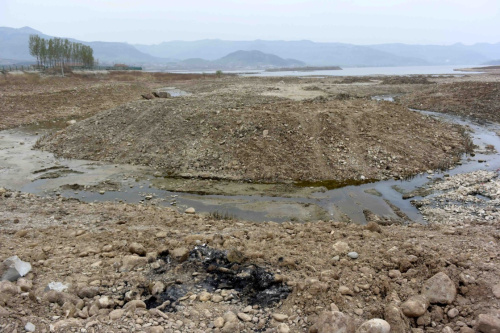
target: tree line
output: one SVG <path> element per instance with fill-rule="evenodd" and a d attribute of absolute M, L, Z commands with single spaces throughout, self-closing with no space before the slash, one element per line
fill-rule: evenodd
<path fill-rule="evenodd" d="M 50 67 L 61 66 L 61 70 L 65 64 L 69 64 L 87 67 L 92 67 L 94 64 L 93 50 L 91 47 L 78 43 L 72 42 L 67 39 L 58 38 L 44 39 L 37 35 L 29 35 L 29 50 L 31 55 L 37 59 L 37 66 Z"/>

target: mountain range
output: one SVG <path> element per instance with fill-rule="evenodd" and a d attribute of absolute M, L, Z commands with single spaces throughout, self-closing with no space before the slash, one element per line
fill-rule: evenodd
<path fill-rule="evenodd" d="M 500 59 L 500 44 L 479 43 L 472 45 L 457 44 L 449 45 L 414 45 L 397 43 L 393 44 L 357 45 L 342 43 L 320 43 L 307 40 L 287 41 L 256 40 L 252 41 L 228 41 L 216 39 L 193 41 L 171 41 L 153 45 L 119 43 L 115 42 L 85 42 L 67 38 L 90 46 L 94 49 L 94 56 L 101 64 L 124 63 L 149 67 L 178 68 L 197 68 L 216 69 L 220 67 L 229 68 L 270 67 L 318 66 L 328 66 L 337 65 L 347 67 L 374 66 L 413 66 L 436 65 L 477 65 L 491 62 Z M 51 37 L 29 27 L 18 28 L 0 27 L 0 63 L 14 63 L 33 61 L 28 50 L 28 39 L 30 34 L 37 34 L 45 38 Z"/>

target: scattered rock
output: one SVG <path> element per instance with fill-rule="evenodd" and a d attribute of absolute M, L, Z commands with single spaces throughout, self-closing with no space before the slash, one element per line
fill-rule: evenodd
<path fill-rule="evenodd" d="M 27 292 L 31 290 L 33 285 L 32 282 L 32 281 L 22 278 L 21 278 L 17 280 L 17 285 L 23 292 Z"/>
<path fill-rule="evenodd" d="M 458 316 L 459 312 L 456 308 L 454 308 L 450 309 L 447 313 L 448 317 L 452 319 Z"/>
<path fill-rule="evenodd" d="M 359 256 L 360 255 L 356 252 L 349 252 L 347 255 L 352 259 L 357 259 Z"/>
<path fill-rule="evenodd" d="M 483 314 L 479 314 L 476 326 L 476 330 L 479 332 L 486 333 L 499 333 L 500 331 L 500 319 L 491 315 Z"/>
<path fill-rule="evenodd" d="M 382 230 L 379 224 L 375 222 L 371 221 L 370 223 L 369 221 L 365 227 L 365 229 L 370 231 L 373 232 L 381 233 L 382 231 Z"/>
<path fill-rule="evenodd" d="M 493 286 L 492 291 L 493 295 L 497 298 L 500 298 L 500 284 L 495 284 L 497 285 Z"/>
<path fill-rule="evenodd" d="M 187 248 L 183 247 L 178 247 L 180 248 L 176 248 L 170 252 L 171 257 L 178 261 L 179 262 L 183 262 L 187 260 L 189 256 L 189 251 Z"/>
<path fill-rule="evenodd" d="M 334 251 L 337 253 L 342 254 L 348 252 L 349 248 L 349 247 L 348 243 L 341 241 L 339 241 L 332 245 Z"/>
<path fill-rule="evenodd" d="M 309 333 L 329 333 L 333 332 L 346 333 L 354 333 L 354 326 L 350 318 L 346 315 L 341 312 L 326 311 L 320 314 L 320 315 L 313 325 L 309 328 Z"/>
<path fill-rule="evenodd" d="M 186 209 L 185 212 L 187 214 L 195 214 L 196 212 L 195 208 L 191 207 L 190 207 Z"/>
<path fill-rule="evenodd" d="M 422 294 L 425 295 L 431 304 L 450 304 L 454 301 L 457 292 L 454 284 L 448 276 L 445 273 L 441 272 L 435 275 L 429 279 L 425 282 L 422 288 Z"/>
<path fill-rule="evenodd" d="M 423 295 L 416 295 L 411 297 L 401 305 L 401 309 L 404 314 L 408 317 L 419 317 L 423 315 L 426 311 L 428 306 L 429 306 L 429 302 L 428 298 Z"/>
<path fill-rule="evenodd" d="M 142 257 L 135 255 L 130 255 L 128 256 L 124 256 L 122 260 L 122 264 L 120 268 L 120 272 L 125 272 L 130 271 L 139 266 L 142 266 L 147 264 L 147 259 L 146 257 Z"/>
<path fill-rule="evenodd" d="M 284 323 L 280 323 L 277 328 L 278 332 L 279 333 L 289 333 L 290 331 L 290 329 L 288 325 Z"/>
<path fill-rule="evenodd" d="M 282 322 L 287 320 L 288 318 L 288 316 L 284 314 L 274 313 L 272 315 L 273 319 L 279 322 Z"/>
<path fill-rule="evenodd" d="M 249 315 L 245 313 L 241 312 L 237 314 L 238 318 L 243 321 L 246 322 L 248 322 L 252 320 L 252 317 Z"/>
<path fill-rule="evenodd" d="M 18 256 L 12 256 L 3 261 L 0 265 L 0 276 L 1 276 L 0 280 L 4 281 L 6 280 L 11 281 L 15 281 L 20 278 L 24 276 L 30 272 L 32 267 L 30 263 L 22 261 Z"/>
<path fill-rule="evenodd" d="M 389 277 L 394 279 L 396 278 L 400 278 L 402 274 L 399 270 L 390 270 L 388 276 L 389 274 Z"/>
<path fill-rule="evenodd" d="M 145 256 L 147 252 L 144 246 L 141 244 L 134 242 L 132 243 L 131 243 L 129 247 L 129 251 L 133 254 L 136 254 L 140 256 Z"/>
<path fill-rule="evenodd" d="M 95 297 L 99 292 L 99 288 L 97 287 L 84 286 L 77 289 L 77 293 L 78 297 L 82 298 L 90 298 L 88 299 Z"/>
<path fill-rule="evenodd" d="M 62 292 L 68 289 L 68 285 L 64 284 L 61 282 L 51 282 L 47 285 L 46 290 L 51 290 L 59 292 Z"/>
<path fill-rule="evenodd" d="M 163 91 L 159 91 L 157 92 L 153 92 L 153 95 L 158 98 L 171 98 L 171 94 L 167 92 Z"/>
<path fill-rule="evenodd" d="M 224 326 L 225 321 L 223 317 L 217 317 L 214 321 L 214 325 L 216 328 L 220 328 Z"/>
<path fill-rule="evenodd" d="M 391 327 L 389 323 L 386 321 L 382 319 L 372 319 L 363 323 L 356 331 L 356 333 L 388 333 L 391 331 Z"/>
<path fill-rule="evenodd" d="M 154 99 L 154 95 L 150 93 L 146 94 L 142 94 L 141 96 L 143 99 L 150 100 Z"/>
<path fill-rule="evenodd" d="M 36 328 L 34 324 L 30 322 L 27 322 L 24 328 L 27 332 L 35 332 Z"/>
<path fill-rule="evenodd" d="M 125 311 L 126 310 L 120 309 L 115 309 L 109 313 L 109 316 L 111 320 L 115 320 L 119 319 L 124 315 Z"/>

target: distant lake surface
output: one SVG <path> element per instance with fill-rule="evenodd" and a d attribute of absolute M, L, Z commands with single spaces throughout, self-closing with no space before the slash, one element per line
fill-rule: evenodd
<path fill-rule="evenodd" d="M 453 69 L 464 68 L 470 68 L 478 65 L 455 65 L 453 66 L 417 66 L 395 67 L 347 67 L 340 70 L 328 70 L 306 71 L 290 71 L 268 72 L 261 70 L 250 70 L 228 71 L 222 71 L 225 73 L 239 74 L 243 76 L 256 76 L 265 77 L 288 76 L 360 76 L 383 75 L 435 75 L 454 74 L 456 75 L 477 73 L 475 72 L 468 72 L 456 71 Z M 215 71 L 167 71 L 165 72 L 184 73 L 215 73 Z"/>

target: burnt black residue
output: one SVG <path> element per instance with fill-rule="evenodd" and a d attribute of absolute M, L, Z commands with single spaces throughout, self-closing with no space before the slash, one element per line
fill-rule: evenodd
<path fill-rule="evenodd" d="M 181 266 L 186 276 L 192 276 L 192 273 L 197 272 L 204 278 L 200 281 L 185 281 L 181 284 L 172 284 L 161 294 L 153 296 L 146 300 L 147 309 L 167 304 L 162 311 L 175 311 L 177 300 L 190 291 L 194 291 L 195 287 L 203 286 L 207 291 L 212 292 L 218 289 L 235 289 L 238 293 L 239 301 L 251 305 L 258 305 L 262 307 L 269 307 L 286 298 L 291 291 L 290 287 L 276 280 L 273 274 L 261 267 L 251 264 L 242 264 L 228 260 L 226 251 L 217 250 L 204 245 L 195 247 L 191 252 L 187 261 L 177 264 Z M 175 263 L 170 258 L 162 256 L 165 266 L 155 270 L 155 274 L 169 275 Z M 175 270 L 179 271 L 178 265 Z"/>

